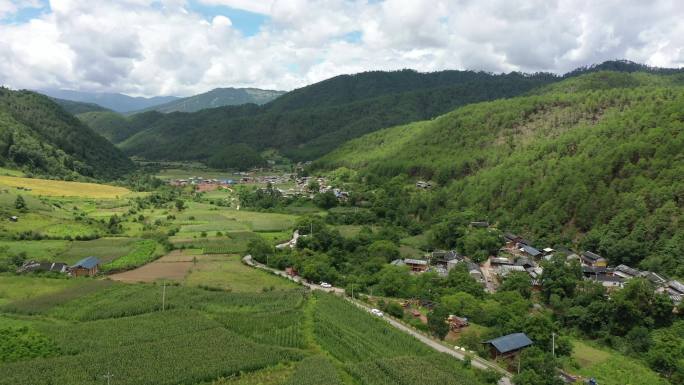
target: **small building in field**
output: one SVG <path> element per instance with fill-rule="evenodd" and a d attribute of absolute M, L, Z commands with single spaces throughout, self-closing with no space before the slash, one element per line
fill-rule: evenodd
<path fill-rule="evenodd" d="M 12 216 L 8 218 L 10 219 L 9 220 L 12 222 L 18 222 L 19 218 L 16 216 Z"/>
<path fill-rule="evenodd" d="M 581 262 L 586 265 L 594 267 L 606 267 L 608 262 L 605 258 L 595 253 L 588 251 L 584 251 L 580 256 Z"/>
<path fill-rule="evenodd" d="M 90 256 L 79 261 L 75 264 L 69 268 L 70 274 L 75 277 L 84 276 L 93 276 L 98 273 L 99 269 L 100 262 L 98 258 Z"/>
<path fill-rule="evenodd" d="M 493 358 L 503 357 L 504 358 L 516 355 L 521 350 L 532 345 L 533 343 L 525 333 L 515 333 L 496 338 L 485 342 L 485 344 L 489 345 L 491 354 Z"/>

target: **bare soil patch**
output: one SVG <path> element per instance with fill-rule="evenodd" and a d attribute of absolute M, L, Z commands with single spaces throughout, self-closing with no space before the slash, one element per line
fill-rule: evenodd
<path fill-rule="evenodd" d="M 182 250 L 175 250 L 167 255 L 160 258 L 153 262 L 133 270 L 117 274 L 110 275 L 109 278 L 113 280 L 125 282 L 153 282 L 164 279 L 169 280 L 180 281 L 184 279 L 186 275 L 193 266 L 195 258 L 199 259 L 204 256 L 196 255 L 184 254 Z"/>

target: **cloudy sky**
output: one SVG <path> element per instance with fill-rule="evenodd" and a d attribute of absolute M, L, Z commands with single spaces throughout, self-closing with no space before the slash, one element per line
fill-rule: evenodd
<path fill-rule="evenodd" d="M 684 1 L 552 0 L 509 1 L 505 0 L 111 0 L 0 0 L 0 83 L 15 88 L 61 88 L 81 90 L 122 92 L 133 95 L 189 95 L 222 86 L 247 86 L 288 90 L 344 73 L 411 68 L 421 71 L 449 69 L 471 69 L 498 72 L 521 71 L 548 71 L 561 73 L 580 66 L 618 58 L 625 58 L 655 66 L 682 67 L 684 63 Z"/>

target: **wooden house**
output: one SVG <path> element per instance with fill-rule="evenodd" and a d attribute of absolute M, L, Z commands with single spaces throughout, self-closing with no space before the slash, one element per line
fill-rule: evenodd
<path fill-rule="evenodd" d="M 87 276 L 93 276 L 98 273 L 99 269 L 100 262 L 98 258 L 90 256 L 79 261 L 68 269 L 72 277 Z"/>

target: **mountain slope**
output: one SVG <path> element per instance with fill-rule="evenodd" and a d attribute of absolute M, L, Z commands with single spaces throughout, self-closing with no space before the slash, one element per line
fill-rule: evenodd
<path fill-rule="evenodd" d="M 148 98 L 142 97 L 133 97 L 118 93 L 108 93 L 86 92 L 67 90 L 55 90 L 48 89 L 36 91 L 50 97 L 79 102 L 96 104 L 111 110 L 123 113 L 140 110 L 150 107 L 170 102 L 180 98 L 173 96 L 161 96 Z"/>
<path fill-rule="evenodd" d="M 13 91 L 0 87 L 0 160 L 6 165 L 18 167 L 35 174 L 68 178 L 83 176 L 106 179 L 116 178 L 133 169 L 133 163 L 108 141 L 95 133 L 77 119 L 65 111 L 48 97 L 29 91 Z"/>
<path fill-rule="evenodd" d="M 499 223 L 499 227 L 514 229 L 539 240 L 541 245 L 579 241 L 581 247 L 600 252 L 614 264 L 638 265 L 684 277 L 681 258 L 684 253 L 684 124 L 684 75 L 659 76 L 640 73 L 595 72 L 551 85 L 533 95 L 466 106 L 434 120 L 385 129 L 351 141 L 314 164 L 313 170 L 329 170 L 339 167 L 358 169 L 360 179 L 382 186 L 389 178 L 404 175 L 430 179 L 438 182 L 435 200 L 416 206 L 416 216 L 446 219 L 470 210 L 478 217 Z"/>
<path fill-rule="evenodd" d="M 68 100 L 56 98 L 51 98 L 54 102 L 61 106 L 64 110 L 74 115 L 90 112 L 104 112 L 109 110 L 96 104 L 92 103 L 79 102 Z"/>
<path fill-rule="evenodd" d="M 252 103 L 259 105 L 265 104 L 284 94 L 284 91 L 265 90 L 253 88 L 216 88 L 208 92 L 176 100 L 149 108 L 138 112 L 151 111 L 157 111 L 165 113 L 176 112 L 195 112 L 203 109 Z"/>
<path fill-rule="evenodd" d="M 467 103 L 518 95 L 556 80 L 555 76 L 547 74 L 527 75 L 515 73 L 499 75 L 467 71 L 447 71 L 425 74 L 409 71 L 375 72 L 335 78 L 290 92 L 261 107 L 253 106 L 225 107 L 188 114 L 176 113 L 164 115 L 150 121 L 147 129 L 121 143 L 121 147 L 126 153 L 151 159 L 204 160 L 221 152 L 227 145 L 243 143 L 256 150 L 275 148 L 294 160 L 314 159 L 332 150 L 345 141 L 384 127 L 430 118 Z"/>

